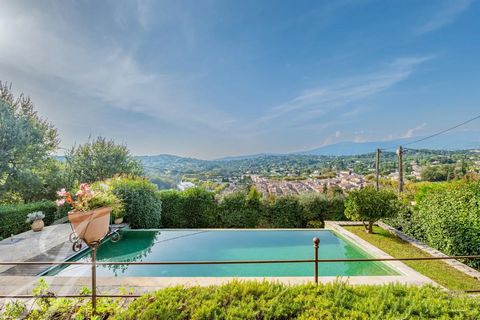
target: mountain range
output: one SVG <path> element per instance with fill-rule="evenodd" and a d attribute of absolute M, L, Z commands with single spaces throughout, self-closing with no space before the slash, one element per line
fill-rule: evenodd
<path fill-rule="evenodd" d="M 345 141 L 319 147 L 314 149 L 286 154 L 276 153 L 264 153 L 251 155 L 227 157 L 216 159 L 225 161 L 232 160 L 239 160 L 255 158 L 267 156 L 275 156 L 290 155 L 294 154 L 303 155 L 330 156 L 349 156 L 373 153 L 377 148 L 381 149 L 385 149 L 389 151 L 395 151 L 401 145 L 413 143 L 407 147 L 415 149 L 444 150 L 448 150 L 452 151 L 459 150 L 480 149 L 480 131 L 459 131 L 452 132 L 426 139 L 429 136 L 412 137 L 383 141 L 357 142 L 351 141 Z M 425 139 L 426 140 L 415 143 L 412 142 Z"/>

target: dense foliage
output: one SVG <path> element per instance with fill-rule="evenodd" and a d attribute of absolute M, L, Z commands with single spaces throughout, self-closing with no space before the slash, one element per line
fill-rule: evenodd
<path fill-rule="evenodd" d="M 336 220 L 343 219 L 344 203 L 343 197 L 335 195 L 328 196 L 324 194 L 315 193 L 298 196 L 283 196 L 270 199 L 262 199 L 260 193 L 252 186 L 248 191 L 239 191 L 228 194 L 218 199 L 214 199 L 214 193 L 198 188 L 193 188 L 182 191 L 169 190 L 159 192 L 162 200 L 162 228 L 169 228 L 297 228 L 310 227 L 314 228 L 323 227 L 324 220 L 329 219 Z"/>
<path fill-rule="evenodd" d="M 163 210 L 162 227 L 167 228 L 203 228 L 216 227 L 215 214 L 216 204 L 214 200 L 214 193 L 200 188 L 191 188 L 182 192 L 178 191 L 163 191 L 158 194 L 163 204 Z"/>
<path fill-rule="evenodd" d="M 430 193 L 418 203 L 416 221 L 421 221 L 421 229 L 416 236 L 422 238 L 428 244 L 447 254 L 454 255 L 480 255 L 480 183 L 467 183 L 465 184 L 443 189 Z M 468 262 L 473 266 L 480 267 L 480 261 L 477 260 Z"/>
<path fill-rule="evenodd" d="M 345 215 L 352 220 L 367 222 L 366 228 L 369 233 L 373 233 L 373 224 L 377 221 L 381 219 L 395 216 L 398 212 L 400 208 L 400 204 L 395 194 L 391 190 L 382 189 L 377 191 L 374 187 L 369 186 L 362 189 L 351 191 L 348 195 L 345 202 Z"/>
<path fill-rule="evenodd" d="M 3 222 L 0 225 L 0 239 L 10 237 L 12 233 L 15 235 L 30 229 L 30 225 L 25 222 L 28 214 L 33 212 L 40 211 L 45 214 L 44 223 L 47 225 L 51 224 L 55 219 L 55 215 L 57 208 L 53 201 L 41 201 L 27 204 L 7 205 L 0 205 L 0 218 Z"/>
<path fill-rule="evenodd" d="M 127 147 L 123 145 L 118 145 L 112 140 L 108 140 L 102 137 L 98 137 L 97 139 L 72 148 L 66 155 L 66 168 L 68 176 L 73 184 L 86 182 L 90 183 L 107 179 L 119 174 L 143 175 L 143 165 L 133 157 Z"/>
<path fill-rule="evenodd" d="M 473 255 L 480 254 L 480 198 L 480 182 L 463 180 L 447 183 L 423 183 L 417 187 L 415 195 L 415 205 L 402 209 L 397 217 L 386 221 L 394 227 L 415 238 L 449 255 Z M 480 260 L 466 260 L 467 264 L 479 268 Z"/>
<path fill-rule="evenodd" d="M 159 228 L 161 225 L 161 220 L 162 204 L 159 196 L 157 187 L 146 179 L 139 177 L 130 177 L 125 176 L 121 177 L 115 177 L 108 182 L 109 187 L 111 187 L 113 193 L 122 200 L 125 213 L 124 219 L 129 223 L 131 228 Z"/>
<path fill-rule="evenodd" d="M 33 108 L 33 104 L 29 97 L 21 95 L 17 98 L 12 94 L 10 86 L 0 82 L 0 203 L 12 203 L 37 200 L 54 195 L 58 174 L 59 163 L 51 158 L 51 153 L 55 151 L 59 143 L 58 134 L 55 128 L 45 120 L 39 117 Z"/>
<path fill-rule="evenodd" d="M 145 319 L 275 319 L 387 319 L 478 319 L 480 315 L 480 302 L 478 298 L 465 295 L 454 295 L 441 289 L 430 286 L 420 287 L 408 287 L 403 285 L 365 286 L 351 286 L 340 282 L 329 284 L 290 286 L 265 282 L 239 282 L 235 281 L 221 286 L 199 287 L 171 287 L 142 296 L 126 306 L 124 300 L 101 298 L 97 302 L 98 319 L 114 319 L 118 320 Z M 90 299 L 70 299 L 63 298 L 50 300 L 37 299 L 35 308 L 28 309 L 23 303 L 11 303 L 4 307 L 6 311 L 2 318 L 6 320 L 21 318 L 31 320 L 56 319 L 60 320 L 75 319 L 89 319 L 91 311 Z M 44 293 L 45 289 L 37 292 Z"/>
<path fill-rule="evenodd" d="M 217 212 L 218 219 L 217 224 L 226 228 L 253 228 L 257 227 L 261 218 L 262 206 L 260 194 L 253 187 L 252 190 L 249 194 L 243 191 L 235 192 L 224 196 L 218 205 Z"/>

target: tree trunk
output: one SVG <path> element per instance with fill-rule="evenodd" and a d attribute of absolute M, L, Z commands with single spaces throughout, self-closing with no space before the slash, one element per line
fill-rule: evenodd
<path fill-rule="evenodd" d="M 371 234 L 373 233 L 373 229 L 374 221 L 368 221 L 368 228 L 367 233 Z"/>

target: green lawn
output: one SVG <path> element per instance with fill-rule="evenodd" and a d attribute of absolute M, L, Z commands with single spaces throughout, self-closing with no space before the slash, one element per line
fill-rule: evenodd
<path fill-rule="evenodd" d="M 467 290 L 480 289 L 480 281 L 465 274 L 450 266 L 444 262 L 439 260 L 433 260 L 429 261 L 401 261 L 404 263 L 424 275 L 430 278 L 439 284 L 451 290 Z M 367 234 L 363 226 L 344 226 L 344 228 L 372 244 L 392 256 L 397 258 L 408 257 L 429 257 L 430 255 L 397 237 L 385 230 L 379 227 L 374 227 L 374 234 Z"/>

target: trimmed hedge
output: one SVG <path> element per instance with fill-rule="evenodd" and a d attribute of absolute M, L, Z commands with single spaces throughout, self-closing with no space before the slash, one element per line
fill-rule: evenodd
<path fill-rule="evenodd" d="M 159 192 L 159 197 L 162 201 L 163 209 L 162 228 L 206 228 L 215 227 L 217 223 L 215 218 L 216 206 L 214 198 L 214 193 L 201 188 L 190 188 L 184 191 L 175 191 L 171 190 Z"/>
<path fill-rule="evenodd" d="M 0 238 L 6 238 L 11 236 L 11 234 L 18 234 L 30 230 L 30 224 L 26 223 L 27 214 L 37 211 L 42 211 L 45 215 L 44 222 L 46 226 L 54 222 L 57 208 L 54 202 L 45 200 L 26 204 L 4 205 L 0 205 L 0 218 L 2 222 L 0 225 Z"/>
<path fill-rule="evenodd" d="M 192 188 L 185 191 L 168 190 L 159 192 L 162 203 L 162 228 L 297 228 L 322 228 L 325 220 L 344 220 L 344 196 L 328 195 L 315 193 L 303 194 L 299 196 L 283 196 L 263 201 L 260 194 L 254 187 L 247 191 L 239 191 L 228 194 L 216 200 L 213 193 L 200 188 Z"/>
<path fill-rule="evenodd" d="M 114 194 L 121 199 L 124 205 L 125 213 L 124 220 L 129 223 L 130 227 L 135 229 L 150 228 L 159 228 L 161 224 L 162 203 L 158 193 L 158 187 L 146 179 L 138 177 L 118 177 L 110 180 L 109 183 Z"/>
<path fill-rule="evenodd" d="M 418 204 L 416 215 L 414 219 L 421 222 L 421 229 L 416 233 L 423 233 L 423 238 L 427 244 L 439 250 L 448 255 L 480 255 L 480 183 L 459 184 L 455 184 L 448 188 L 439 189 L 426 195 Z M 480 264 L 479 260 L 465 261 L 471 266 L 479 268 Z"/>

